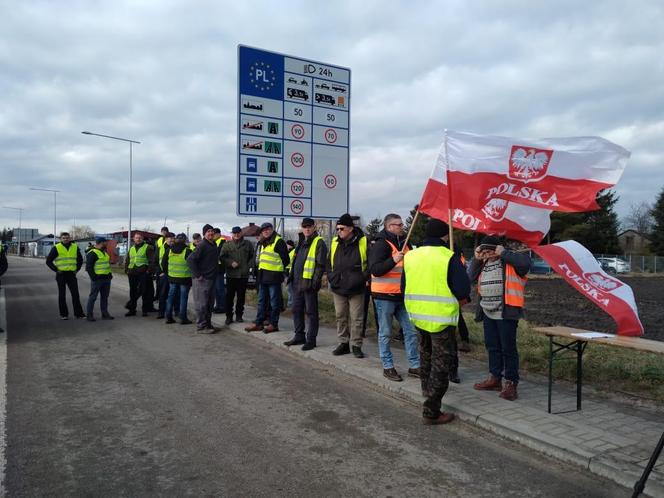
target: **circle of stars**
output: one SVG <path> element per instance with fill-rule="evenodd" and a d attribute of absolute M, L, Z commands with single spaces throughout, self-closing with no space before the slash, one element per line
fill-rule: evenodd
<path fill-rule="evenodd" d="M 263 91 L 271 89 L 275 85 L 276 77 L 274 71 L 269 64 L 265 64 L 264 62 L 254 62 L 250 67 L 250 81 L 258 91 L 259 88 L 262 92 Z M 262 81 L 258 82 L 254 79 L 255 71 L 258 68 L 268 71 L 269 75 L 268 77 L 269 81 L 268 82 Z"/>

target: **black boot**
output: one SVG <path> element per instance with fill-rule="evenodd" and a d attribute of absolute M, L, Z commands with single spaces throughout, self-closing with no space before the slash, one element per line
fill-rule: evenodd
<path fill-rule="evenodd" d="M 449 371 L 449 375 L 448 376 L 449 382 L 456 383 L 456 384 L 460 383 L 460 380 L 457 367 Z"/>
<path fill-rule="evenodd" d="M 364 353 L 362 352 L 361 347 L 356 346 L 352 346 L 352 353 L 356 358 L 360 358 L 360 359 L 365 357 Z"/>
<path fill-rule="evenodd" d="M 350 347 L 348 343 L 341 343 L 333 350 L 332 354 L 336 356 L 344 355 L 350 353 Z"/>

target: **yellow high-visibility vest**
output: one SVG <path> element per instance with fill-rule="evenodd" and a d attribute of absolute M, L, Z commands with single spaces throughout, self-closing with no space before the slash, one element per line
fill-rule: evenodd
<path fill-rule="evenodd" d="M 293 249 L 289 251 L 289 263 L 287 267 L 286 268 L 287 271 L 290 272 L 295 256 L 295 250 L 293 247 Z"/>
<path fill-rule="evenodd" d="M 186 252 L 185 248 L 181 253 L 177 254 L 170 250 L 168 254 L 168 276 L 174 278 L 188 278 L 192 276 L 191 272 L 186 262 L 185 254 Z"/>
<path fill-rule="evenodd" d="M 146 266 L 148 265 L 147 252 L 148 244 L 143 242 L 143 245 L 136 251 L 136 246 L 132 246 L 129 252 L 130 261 L 128 267 L 128 268 L 132 268 Z"/>
<path fill-rule="evenodd" d="M 278 235 L 276 235 L 274 241 L 268 246 L 262 248 L 260 252 L 258 270 L 265 270 L 277 272 L 284 272 L 284 266 L 280 255 L 275 250 L 276 243 L 282 238 Z"/>
<path fill-rule="evenodd" d="M 366 271 L 367 267 L 367 241 L 366 237 L 359 238 L 358 245 L 360 253 L 362 272 Z M 334 270 L 334 257 L 339 244 L 339 237 L 335 236 L 332 241 L 330 256 L 330 262 L 332 270 Z"/>
<path fill-rule="evenodd" d="M 316 258 L 316 252 L 318 243 L 322 240 L 322 237 L 316 236 L 312 242 L 309 248 L 303 268 L 303 272 L 302 279 L 312 279 L 314 274 Z"/>
<path fill-rule="evenodd" d="M 440 332 L 447 327 L 457 325 L 459 316 L 459 304 L 448 285 L 447 280 L 449 264 L 454 253 L 444 246 L 425 246 L 409 251 L 404 257 L 404 269 L 406 277 L 406 287 L 404 291 L 404 303 L 413 324 L 418 328 L 431 333 Z"/>
<path fill-rule="evenodd" d="M 111 274 L 110 257 L 107 253 L 96 248 L 90 250 L 96 254 L 98 259 L 95 262 L 93 269 L 95 274 L 100 275 Z"/>
<path fill-rule="evenodd" d="M 78 246 L 73 241 L 67 249 L 62 243 L 57 243 L 55 247 L 58 254 L 54 261 L 54 265 L 57 267 L 58 271 L 76 271 L 77 265 Z"/>

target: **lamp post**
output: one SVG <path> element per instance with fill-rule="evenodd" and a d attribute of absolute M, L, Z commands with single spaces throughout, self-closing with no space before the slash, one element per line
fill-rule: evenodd
<path fill-rule="evenodd" d="M 53 237 L 53 242 L 55 246 L 55 239 L 57 235 L 57 193 L 61 191 L 58 190 L 45 188 L 31 187 L 30 186 L 30 190 L 52 192 L 54 195 L 54 214 Z"/>
<path fill-rule="evenodd" d="M 140 144 L 141 142 L 125 138 L 118 137 L 95 133 L 88 131 L 82 131 L 82 134 L 97 136 L 129 143 L 129 219 L 127 243 L 127 254 L 131 245 L 132 210 L 132 191 L 133 187 L 132 178 L 133 144 Z"/>
<path fill-rule="evenodd" d="M 20 256 L 21 240 L 21 230 L 22 214 L 23 208 L 12 207 L 8 206 L 2 206 L 3 208 L 15 210 L 19 212 L 19 217 L 18 238 L 17 236 L 18 243 L 17 252 L 17 256 Z"/>

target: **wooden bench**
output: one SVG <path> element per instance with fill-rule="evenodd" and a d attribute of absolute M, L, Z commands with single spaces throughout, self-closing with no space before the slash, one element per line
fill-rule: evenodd
<path fill-rule="evenodd" d="M 631 349 L 644 352 L 664 354 L 664 342 L 657 341 L 636 337 L 619 336 L 560 326 L 552 327 L 537 327 L 532 329 L 538 333 L 549 337 L 548 395 L 548 413 L 551 413 L 553 377 L 553 363 L 556 355 L 571 351 L 576 353 L 576 387 L 577 407 L 575 411 L 582 410 L 582 372 L 583 366 L 582 362 L 583 354 L 588 343 L 600 344 Z"/>

